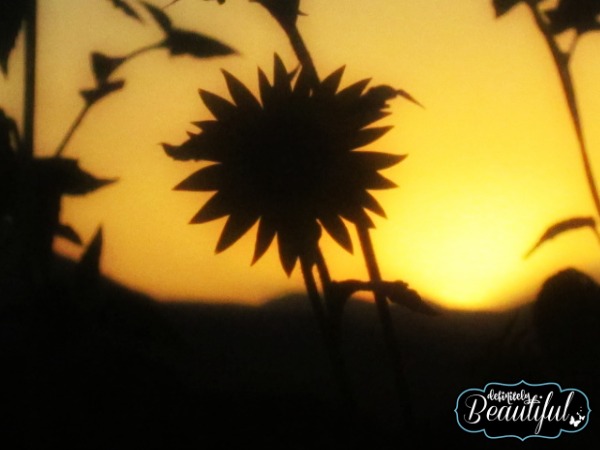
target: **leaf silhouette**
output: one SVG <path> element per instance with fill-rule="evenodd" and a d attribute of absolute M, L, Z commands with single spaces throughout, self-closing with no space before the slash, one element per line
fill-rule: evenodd
<path fill-rule="evenodd" d="M 116 70 L 123 62 L 127 59 L 123 57 L 111 57 L 106 55 L 99 52 L 93 52 L 91 55 L 91 64 L 93 72 L 98 84 L 104 84 L 108 79 L 114 70 Z"/>
<path fill-rule="evenodd" d="M 8 74 L 8 59 L 14 47 L 26 10 L 27 2 L 23 0 L 2 0 L 0 3 L 0 67 L 5 76 Z"/>
<path fill-rule="evenodd" d="M 538 241 L 524 257 L 527 258 L 533 254 L 537 249 L 547 241 L 552 239 L 563 233 L 574 230 L 584 228 L 591 228 L 600 240 L 600 236 L 598 233 L 595 219 L 592 217 L 576 217 L 561 221 L 549 227 Z"/>
<path fill-rule="evenodd" d="M 142 18 L 139 15 L 135 10 L 126 1 L 122 0 L 110 0 L 114 7 L 115 7 L 120 10 L 125 14 L 128 16 L 141 22 L 143 22 Z"/>
<path fill-rule="evenodd" d="M 82 245 L 83 243 L 79 235 L 71 226 L 63 224 L 59 224 L 55 232 L 56 235 L 65 239 L 77 245 Z"/>
<path fill-rule="evenodd" d="M 157 23 L 166 34 L 169 34 L 172 29 L 172 24 L 171 20 L 168 15 L 164 13 L 161 9 L 153 5 L 146 2 L 141 2 Z"/>
<path fill-rule="evenodd" d="M 268 11 L 281 25 L 285 26 L 296 25 L 298 15 L 302 14 L 299 10 L 299 6 L 300 0 L 249 0 L 258 3 L 268 10 Z"/>
<path fill-rule="evenodd" d="M 600 30 L 600 24 L 598 20 L 598 15 L 600 15 L 600 1 L 596 0 L 561 0 L 555 8 L 547 12 L 547 15 L 550 20 L 550 27 L 553 33 L 561 33 L 572 28 L 576 30 L 579 35 L 589 31 Z"/>
<path fill-rule="evenodd" d="M 100 179 L 81 169 L 77 160 L 64 158 L 39 158 L 34 161 L 34 174 L 40 186 L 44 186 L 45 190 L 55 192 L 61 195 L 72 195 L 76 196 L 88 194 L 100 188 L 114 183 L 116 179 Z"/>
<path fill-rule="evenodd" d="M 102 227 L 99 227 L 90 243 L 87 247 L 77 266 L 77 270 L 79 277 L 79 281 L 84 285 L 92 283 L 95 281 L 100 273 L 100 265 L 103 243 L 103 232 Z"/>
<path fill-rule="evenodd" d="M 237 53 L 233 48 L 214 39 L 196 32 L 174 29 L 169 32 L 163 44 L 169 51 L 172 56 L 187 55 L 199 58 L 206 58 L 220 56 L 225 56 Z"/>
<path fill-rule="evenodd" d="M 113 82 L 105 82 L 93 89 L 82 90 L 80 93 L 84 99 L 87 105 L 90 106 L 106 96 L 114 92 L 121 90 L 125 84 L 125 80 L 118 80 Z"/>
<path fill-rule="evenodd" d="M 331 283 L 330 292 L 333 298 L 338 302 L 344 303 L 350 297 L 357 292 L 364 291 L 370 291 L 384 296 L 391 302 L 406 307 L 415 312 L 428 315 L 437 315 L 438 313 L 435 309 L 423 300 L 416 291 L 410 289 L 407 283 L 400 281 L 396 281 L 392 282 L 388 281 L 372 281 L 368 282 L 357 280 L 347 280 L 339 282 L 335 281 Z"/>
<path fill-rule="evenodd" d="M 509 11 L 522 0 L 493 0 L 493 5 L 496 13 L 496 17 L 500 17 L 505 14 Z"/>

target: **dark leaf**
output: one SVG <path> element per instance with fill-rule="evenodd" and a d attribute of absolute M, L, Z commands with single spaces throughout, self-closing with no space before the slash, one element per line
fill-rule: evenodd
<path fill-rule="evenodd" d="M 222 97 L 207 91 L 199 90 L 199 93 L 202 99 L 206 106 L 216 119 L 221 120 L 226 120 L 234 116 L 236 112 L 236 107 L 231 103 Z"/>
<path fill-rule="evenodd" d="M 8 72 L 8 61 L 10 54 L 13 49 L 26 12 L 27 2 L 23 0 L 0 0 L 0 67 L 6 76 Z"/>
<path fill-rule="evenodd" d="M 390 284 L 389 290 L 386 295 L 391 302 L 405 307 L 415 312 L 427 315 L 433 316 L 439 313 L 427 303 L 423 301 L 419 294 L 415 291 L 409 288 L 406 283 L 398 281 Z"/>
<path fill-rule="evenodd" d="M 334 214 L 324 214 L 319 216 L 319 220 L 325 229 L 334 239 L 340 246 L 350 253 L 353 253 L 353 247 L 350 235 L 346 226 L 340 217 Z"/>
<path fill-rule="evenodd" d="M 252 262 L 254 264 L 264 255 L 272 243 L 275 237 L 276 233 L 276 228 L 269 219 L 263 217 L 260 221 L 256 239 L 255 250 Z"/>
<path fill-rule="evenodd" d="M 261 105 L 248 88 L 240 81 L 228 72 L 224 70 L 222 70 L 225 77 L 228 88 L 233 99 L 237 106 L 243 109 L 257 111 L 261 109 Z"/>
<path fill-rule="evenodd" d="M 219 164 L 215 164 L 199 170 L 190 176 L 174 188 L 174 190 L 189 191 L 214 191 L 219 189 L 222 185 L 224 171 L 223 170 L 223 166 Z"/>
<path fill-rule="evenodd" d="M 250 0 L 259 3 L 268 10 L 271 15 L 283 26 L 286 27 L 294 26 L 296 24 L 298 15 L 300 14 L 299 7 L 300 0 Z"/>
<path fill-rule="evenodd" d="M 549 227 L 538 241 L 524 257 L 527 258 L 532 254 L 543 244 L 547 241 L 552 239 L 566 232 L 583 228 L 591 228 L 600 241 L 600 236 L 597 231 L 595 218 L 591 217 L 576 217 L 561 221 Z"/>
<path fill-rule="evenodd" d="M 59 224 L 55 232 L 56 235 L 69 241 L 77 245 L 82 245 L 83 243 L 79 235 L 71 226 L 63 224 Z"/>
<path fill-rule="evenodd" d="M 138 13 L 125 1 L 123 0 L 110 0 L 113 5 L 114 6 L 128 16 L 141 22 L 142 22 L 142 20 Z"/>
<path fill-rule="evenodd" d="M 236 242 L 258 221 L 259 217 L 255 214 L 235 213 L 229 217 L 224 227 L 216 248 L 216 253 L 219 253 L 225 250 L 231 246 Z"/>
<path fill-rule="evenodd" d="M 103 244 L 103 236 L 102 227 L 99 227 L 91 242 L 86 249 L 78 265 L 78 270 L 79 276 L 88 281 L 91 278 L 96 278 L 100 272 L 100 262 Z"/>
<path fill-rule="evenodd" d="M 195 160 L 196 161 L 212 161 L 216 162 L 220 161 L 218 153 L 203 133 L 202 133 L 191 138 L 179 146 L 175 146 L 163 143 L 162 145 L 165 152 L 169 156 L 176 160 L 183 161 Z"/>
<path fill-rule="evenodd" d="M 515 6 L 523 0 L 493 0 L 493 4 L 495 11 L 496 17 L 500 17 L 508 12 Z"/>
<path fill-rule="evenodd" d="M 15 120 L 5 114 L 4 110 L 0 107 L 0 154 L 3 160 L 10 157 L 9 154 L 13 156 L 17 153 L 20 143 L 20 139 L 17 125 Z"/>
<path fill-rule="evenodd" d="M 596 0 L 561 0 L 555 9 L 548 11 L 547 15 L 550 20 L 550 29 L 555 33 L 561 33 L 569 29 L 575 29 L 579 35 L 589 31 L 600 30 L 600 24 L 598 20 L 600 13 L 600 1 Z"/>
<path fill-rule="evenodd" d="M 194 32 L 173 29 L 169 33 L 163 44 L 170 52 L 172 56 L 187 55 L 199 58 L 205 58 L 230 55 L 238 52 L 227 45 L 207 36 Z"/>
<path fill-rule="evenodd" d="M 36 179 L 47 191 L 57 192 L 62 195 L 75 195 L 73 196 L 85 195 L 110 184 L 114 183 L 116 179 L 100 179 L 81 169 L 77 160 L 64 158 L 39 158 L 34 160 L 34 168 Z"/>
<path fill-rule="evenodd" d="M 94 74 L 97 81 L 99 85 L 106 84 L 106 82 L 114 70 L 116 70 L 126 59 L 122 57 L 110 57 L 101 53 L 97 52 L 93 52 L 91 55 L 91 63 Z"/>
<path fill-rule="evenodd" d="M 224 217 L 230 214 L 232 209 L 230 202 L 227 199 L 221 192 L 218 192 L 210 198 L 193 218 L 190 222 L 190 224 L 201 224 Z"/>
<path fill-rule="evenodd" d="M 166 14 L 159 8 L 146 2 L 142 2 L 142 3 L 152 16 L 157 23 L 167 35 L 171 32 L 172 28 L 172 23 L 170 19 L 167 14 Z"/>
<path fill-rule="evenodd" d="M 92 105 L 101 99 L 114 92 L 121 90 L 125 84 L 125 80 L 118 80 L 113 82 L 106 82 L 101 84 L 93 89 L 82 90 L 80 93 L 84 99 L 88 106 Z"/>
<path fill-rule="evenodd" d="M 392 126 L 386 126 L 384 127 L 374 127 L 361 130 L 350 140 L 349 145 L 350 148 L 360 148 L 365 146 L 379 139 L 393 128 Z"/>

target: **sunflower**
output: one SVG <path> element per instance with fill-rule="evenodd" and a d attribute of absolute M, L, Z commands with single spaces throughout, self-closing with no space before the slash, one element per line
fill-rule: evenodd
<path fill-rule="evenodd" d="M 313 263 L 322 227 L 347 251 L 352 252 L 352 241 L 344 220 L 368 229 L 374 226 L 365 209 L 385 217 L 384 209 L 368 191 L 391 188 L 397 186 L 378 172 L 399 163 L 406 156 L 356 150 L 376 141 L 392 127 L 367 127 L 388 115 L 384 99 L 374 94 L 378 88 L 364 92 L 370 80 L 363 80 L 338 91 L 344 68 L 340 68 L 313 87 L 304 70 L 296 76 L 287 71 L 280 58 L 276 54 L 272 85 L 263 71 L 259 69 L 260 100 L 241 82 L 228 72 L 222 71 L 233 102 L 202 89 L 199 96 L 216 119 L 194 123 L 201 130 L 179 146 L 163 144 L 167 154 L 177 160 L 207 161 L 214 163 L 197 171 L 174 188 L 185 191 L 217 191 L 192 219 L 193 224 L 203 223 L 228 216 L 216 247 L 217 254 L 230 247 L 258 222 L 258 228 L 253 263 L 260 259 L 277 236 L 280 259 L 286 274 L 291 274 L 299 257 Z"/>

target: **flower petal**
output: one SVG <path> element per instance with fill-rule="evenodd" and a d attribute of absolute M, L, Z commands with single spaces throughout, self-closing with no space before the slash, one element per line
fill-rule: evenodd
<path fill-rule="evenodd" d="M 294 89 L 294 94 L 300 97 L 308 97 L 310 93 L 311 87 L 311 78 L 307 70 L 301 68 L 301 70 L 295 84 Z"/>
<path fill-rule="evenodd" d="M 251 110 L 253 111 L 261 109 L 260 103 L 258 101 L 248 88 L 239 80 L 227 71 L 221 70 L 224 76 L 229 90 L 232 97 L 237 106 L 246 110 Z"/>
<path fill-rule="evenodd" d="M 231 246 L 236 242 L 256 223 L 259 218 L 258 214 L 242 212 L 236 212 L 229 217 L 224 227 L 216 247 L 216 253 L 219 253 L 225 250 Z"/>
<path fill-rule="evenodd" d="M 363 79 L 345 88 L 337 93 L 336 98 L 339 102 L 344 103 L 355 101 L 359 99 L 364 90 L 371 80 L 372 79 Z"/>
<path fill-rule="evenodd" d="M 353 253 L 353 246 L 351 238 L 346 226 L 340 217 L 336 214 L 330 214 L 319 215 L 319 220 L 325 229 L 341 247 L 350 253 Z"/>
<path fill-rule="evenodd" d="M 394 188 L 399 187 L 395 183 L 376 172 L 372 172 L 367 174 L 363 181 L 363 186 L 365 189 L 380 190 Z"/>
<path fill-rule="evenodd" d="M 344 208 L 340 213 L 343 218 L 355 224 L 356 226 L 366 228 L 375 228 L 373 221 L 363 209 L 359 207 L 354 208 Z"/>
<path fill-rule="evenodd" d="M 276 233 L 276 229 L 273 223 L 268 219 L 263 217 L 260 221 L 256 239 L 255 250 L 252 262 L 252 266 L 264 255 L 272 243 L 275 237 Z"/>
<path fill-rule="evenodd" d="M 348 144 L 350 149 L 360 148 L 369 144 L 375 141 L 380 138 L 388 132 L 394 127 L 391 126 L 387 126 L 383 127 L 374 127 L 361 130 L 354 136 L 350 138 Z"/>
<path fill-rule="evenodd" d="M 274 82 L 273 86 L 275 91 L 280 95 L 291 94 L 291 89 L 290 78 L 283 62 L 277 53 L 275 54 L 274 69 Z"/>
<path fill-rule="evenodd" d="M 213 115 L 217 120 L 226 120 L 230 118 L 235 114 L 236 110 L 236 106 L 225 99 L 224 98 L 210 92 L 200 89 L 199 93 L 202 99 L 206 106 Z"/>
<path fill-rule="evenodd" d="M 278 240 L 278 244 L 280 260 L 283 268 L 287 275 L 290 276 L 295 266 L 299 255 L 295 244 L 295 239 L 291 236 L 284 236 L 281 231 L 277 234 Z"/>
<path fill-rule="evenodd" d="M 319 94 L 334 95 L 339 87 L 345 68 L 345 66 L 343 66 L 338 69 L 326 77 L 321 83 L 319 87 Z"/>
<path fill-rule="evenodd" d="M 385 169 L 393 166 L 404 160 L 408 155 L 397 155 L 386 153 L 376 152 L 356 151 L 349 154 L 354 158 L 354 162 L 360 167 L 367 168 L 375 171 Z"/>
<path fill-rule="evenodd" d="M 230 202 L 221 192 L 218 192 L 210 198 L 193 218 L 190 222 L 190 224 L 199 224 L 209 222 L 226 216 L 231 214 L 233 208 Z"/>
<path fill-rule="evenodd" d="M 364 190 L 361 190 L 360 197 L 360 202 L 363 207 L 375 213 L 382 217 L 386 218 L 387 216 L 383 208 L 375 198 L 368 192 Z"/>
<path fill-rule="evenodd" d="M 261 98 L 263 105 L 267 105 L 271 101 L 272 97 L 272 91 L 273 89 L 269 82 L 267 77 L 265 73 L 259 67 L 258 71 L 259 85 L 259 89 Z"/>
<path fill-rule="evenodd" d="M 214 191 L 219 189 L 223 186 L 224 168 L 222 164 L 216 164 L 200 169 L 191 175 L 175 187 L 174 190 L 187 191 Z"/>

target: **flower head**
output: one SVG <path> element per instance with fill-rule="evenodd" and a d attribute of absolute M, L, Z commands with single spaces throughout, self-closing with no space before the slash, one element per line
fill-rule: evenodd
<path fill-rule="evenodd" d="M 386 98 L 365 90 L 369 80 L 363 80 L 338 91 L 344 68 L 334 72 L 313 88 L 303 70 L 297 77 L 288 73 L 280 58 L 275 56 L 273 84 L 269 82 L 265 74 L 259 69 L 260 100 L 255 97 L 246 86 L 228 72 L 223 71 L 233 102 L 201 89 L 200 97 L 216 119 L 196 123 L 202 132 L 192 135 L 180 146 L 164 145 L 166 152 L 175 159 L 208 161 L 215 163 L 197 171 L 178 185 L 175 190 L 216 191 L 190 222 L 203 223 L 228 216 L 216 248 L 217 254 L 231 246 L 258 222 L 258 232 L 253 263 L 257 261 L 277 238 L 281 263 L 286 273 L 290 274 L 299 258 L 313 258 L 322 227 L 346 250 L 352 251 L 352 241 L 343 219 L 363 227 L 374 227 L 365 209 L 385 217 L 384 210 L 368 191 L 396 187 L 394 183 L 380 175 L 378 171 L 393 166 L 406 156 L 356 150 L 383 136 L 391 127 L 367 127 L 389 114 L 384 111 Z"/>

